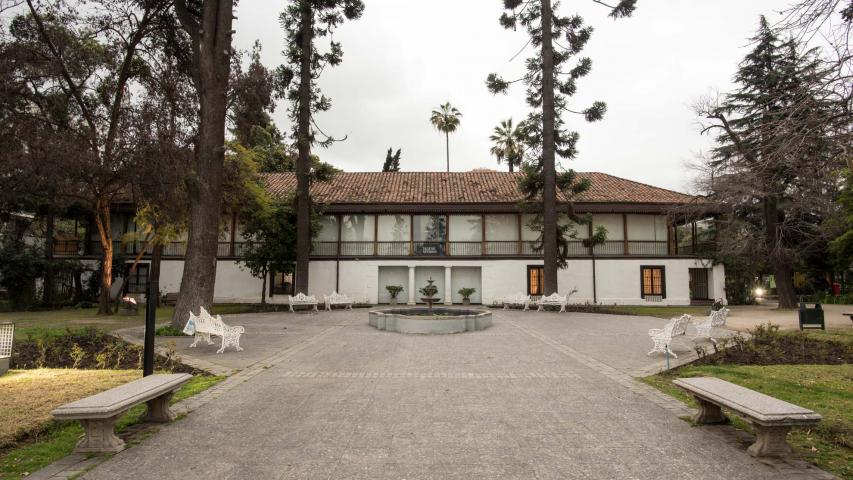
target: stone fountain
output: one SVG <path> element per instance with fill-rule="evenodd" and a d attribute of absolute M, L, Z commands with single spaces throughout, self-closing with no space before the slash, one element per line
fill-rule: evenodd
<path fill-rule="evenodd" d="M 381 330 L 405 333 L 428 334 L 442 334 L 457 333 L 482 330 L 492 325 L 492 313 L 485 309 L 442 307 L 433 308 L 433 304 L 438 303 L 442 300 L 435 296 L 438 292 L 438 288 L 434 285 L 434 281 L 431 277 L 425 286 L 418 291 L 424 296 L 420 298 L 428 307 L 417 307 L 397 308 L 382 310 L 374 310 L 369 312 L 369 325 Z"/>

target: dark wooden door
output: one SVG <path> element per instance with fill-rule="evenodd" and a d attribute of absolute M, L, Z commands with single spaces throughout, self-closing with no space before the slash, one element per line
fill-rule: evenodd
<path fill-rule="evenodd" d="M 689 268 L 690 288 L 690 300 L 705 300 L 709 299 L 709 291 L 708 287 L 709 269 L 701 268 Z"/>

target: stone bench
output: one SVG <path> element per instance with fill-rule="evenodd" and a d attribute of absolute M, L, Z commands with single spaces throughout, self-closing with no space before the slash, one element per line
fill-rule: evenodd
<path fill-rule="evenodd" d="M 748 448 L 748 453 L 755 457 L 783 457 L 791 453 L 791 448 L 786 441 L 787 434 L 793 426 L 805 426 L 817 424 L 823 417 L 813 411 L 714 377 L 678 378 L 673 383 L 693 396 L 699 405 L 698 411 L 693 420 L 699 424 L 709 424 L 724 423 L 729 421 L 722 412 L 721 407 L 726 409 L 748 421 L 753 426 L 757 441 Z"/>
<path fill-rule="evenodd" d="M 124 442 L 115 435 L 114 428 L 116 422 L 123 413 L 137 405 L 147 402 L 147 410 L 143 420 L 147 422 L 168 423 L 176 418 L 169 406 L 169 402 L 174 392 L 193 377 L 188 374 L 163 374 L 149 376 L 64 405 L 54 410 L 51 414 L 56 420 L 79 420 L 85 431 L 85 435 L 76 446 L 75 453 L 112 453 L 120 451 L 124 448 Z"/>

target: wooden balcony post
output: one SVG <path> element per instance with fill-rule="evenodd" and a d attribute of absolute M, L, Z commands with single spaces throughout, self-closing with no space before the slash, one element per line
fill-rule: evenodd
<path fill-rule="evenodd" d="M 409 256 L 413 256 L 414 254 L 414 215 L 410 215 L 410 229 L 409 252 Z"/>
<path fill-rule="evenodd" d="M 337 234 L 336 253 L 336 257 L 340 258 L 341 254 L 342 236 L 342 220 L 343 216 L 339 214 L 336 216 L 337 222 Z"/>
<path fill-rule="evenodd" d="M 485 215 L 481 213 L 481 255 L 487 255 L 488 251 L 486 239 L 486 222 Z"/>
<path fill-rule="evenodd" d="M 449 214 L 445 214 L 445 219 L 446 223 L 445 228 L 445 256 L 450 256 L 450 239 L 449 241 L 450 233 L 450 227 Z"/>
<path fill-rule="evenodd" d="M 518 212 L 517 217 L 518 230 L 517 245 L 517 254 L 522 256 L 523 252 L 523 244 L 522 235 L 523 231 L 522 226 L 522 214 Z"/>
<path fill-rule="evenodd" d="M 673 256 L 677 254 L 676 247 L 676 240 L 675 231 L 671 216 L 667 214 L 666 218 L 667 222 L 667 251 L 668 255 Z"/>
<path fill-rule="evenodd" d="M 627 214 L 622 213 L 623 225 L 623 245 L 624 255 L 630 255 L 630 251 L 628 239 L 628 231 Z"/>
<path fill-rule="evenodd" d="M 377 256 L 378 254 L 378 220 L 379 216 L 377 215 L 373 215 L 374 223 L 374 231 L 373 252 L 373 256 Z"/>
<path fill-rule="evenodd" d="M 593 235 L 593 223 L 591 220 L 588 224 L 588 239 L 591 239 Z M 594 247 L 591 241 L 589 243 L 588 250 L 590 255 L 593 256 L 594 254 Z"/>

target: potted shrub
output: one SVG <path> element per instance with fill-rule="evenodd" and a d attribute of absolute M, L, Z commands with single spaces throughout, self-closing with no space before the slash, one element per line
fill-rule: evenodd
<path fill-rule="evenodd" d="M 477 290 L 473 288 L 463 288 L 458 291 L 458 292 L 463 298 L 463 304 L 466 305 L 470 305 L 470 296 L 474 294 Z"/>
<path fill-rule="evenodd" d="M 390 305 L 397 305 L 397 298 L 398 294 L 402 292 L 403 287 L 399 285 L 386 285 L 386 289 L 390 295 Z"/>

